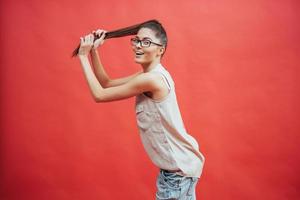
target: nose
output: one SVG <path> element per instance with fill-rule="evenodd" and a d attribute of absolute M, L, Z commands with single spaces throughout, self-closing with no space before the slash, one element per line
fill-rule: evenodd
<path fill-rule="evenodd" d="M 139 41 L 136 45 L 136 47 L 141 48 L 141 41 Z"/>

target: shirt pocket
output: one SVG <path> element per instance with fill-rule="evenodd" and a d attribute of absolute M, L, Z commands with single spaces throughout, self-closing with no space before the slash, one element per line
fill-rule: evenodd
<path fill-rule="evenodd" d="M 137 124 L 140 129 L 144 131 L 142 132 L 150 132 L 152 133 L 163 132 L 159 114 L 158 112 L 154 110 L 149 111 L 149 109 L 147 109 L 142 105 L 137 105 L 136 108 L 136 112 Z"/>

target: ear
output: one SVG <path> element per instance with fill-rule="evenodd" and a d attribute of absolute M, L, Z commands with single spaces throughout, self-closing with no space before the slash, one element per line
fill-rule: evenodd
<path fill-rule="evenodd" d="M 165 51 L 165 47 L 160 47 L 159 52 L 160 57 L 164 52 Z"/>

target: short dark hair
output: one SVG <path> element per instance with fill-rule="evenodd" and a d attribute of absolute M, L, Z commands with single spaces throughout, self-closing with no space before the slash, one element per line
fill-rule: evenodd
<path fill-rule="evenodd" d="M 163 46 L 164 46 L 165 50 L 163 54 L 165 53 L 167 46 L 168 43 L 167 34 L 164 28 L 160 22 L 156 20 L 153 20 L 149 22 L 141 25 L 139 29 L 140 30 L 142 28 L 147 28 L 155 32 L 155 36 L 159 39 Z"/>

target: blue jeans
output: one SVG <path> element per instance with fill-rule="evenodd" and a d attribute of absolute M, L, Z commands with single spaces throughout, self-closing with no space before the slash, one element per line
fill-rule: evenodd
<path fill-rule="evenodd" d="M 177 174 L 173 172 L 169 172 L 161 169 L 158 177 L 156 182 L 157 188 L 156 196 L 156 200 L 196 200 L 196 195 L 195 190 L 198 179 L 197 177 L 184 177 Z"/>

